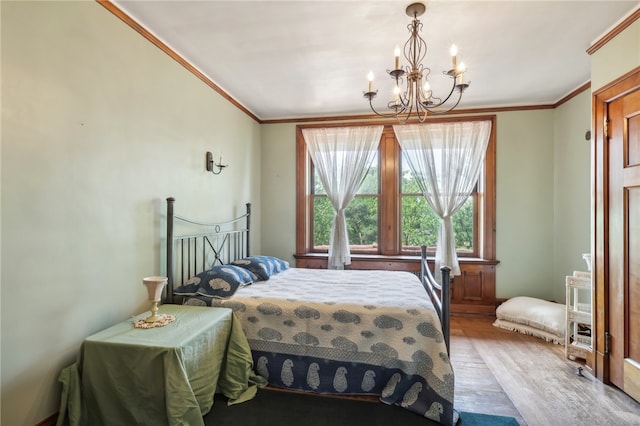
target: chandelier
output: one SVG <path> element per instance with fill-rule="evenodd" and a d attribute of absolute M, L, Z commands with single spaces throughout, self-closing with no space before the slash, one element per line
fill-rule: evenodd
<path fill-rule="evenodd" d="M 450 91 L 446 97 L 440 98 L 433 96 L 428 77 L 431 72 L 430 68 L 423 66 L 422 62 L 426 56 L 427 48 L 426 42 L 419 34 L 423 26 L 418 17 L 424 13 L 427 7 L 422 3 L 413 3 L 406 7 L 406 14 L 414 19 L 407 27 L 411 35 L 404 47 L 404 56 L 410 65 L 404 67 L 400 66 L 400 49 L 396 46 L 395 53 L 395 68 L 386 72 L 395 80 L 394 95 L 392 100 L 388 102 L 387 107 L 391 112 L 381 113 L 374 108 L 372 100 L 377 96 L 377 90 L 373 91 L 373 72 L 369 71 L 368 78 L 369 82 L 368 91 L 364 93 L 364 97 L 368 99 L 371 109 L 376 115 L 387 118 L 396 118 L 400 121 L 407 121 L 413 113 L 422 123 L 429 114 L 442 114 L 453 110 L 459 103 L 465 90 L 470 86 L 464 80 L 465 67 L 463 62 L 457 63 L 457 49 L 455 45 L 451 47 L 452 69 L 442 72 L 452 79 Z M 404 85 L 404 92 L 400 87 Z"/>

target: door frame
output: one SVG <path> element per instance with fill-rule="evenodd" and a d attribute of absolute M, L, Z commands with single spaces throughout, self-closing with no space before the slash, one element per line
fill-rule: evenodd
<path fill-rule="evenodd" d="M 595 321 L 592 332 L 593 358 L 593 372 L 598 379 L 606 383 L 610 383 L 609 374 L 610 362 L 605 335 L 609 328 L 609 266 L 608 262 L 609 250 L 609 219 L 608 214 L 609 180 L 609 156 L 607 134 L 606 136 L 608 104 L 634 90 L 640 90 L 640 66 L 592 93 L 593 142 L 592 147 L 592 231 L 591 252 L 595 255 L 592 264 L 592 274 L 595 288 L 593 297 Z"/>

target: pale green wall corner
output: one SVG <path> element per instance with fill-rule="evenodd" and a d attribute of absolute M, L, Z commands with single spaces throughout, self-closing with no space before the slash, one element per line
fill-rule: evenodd
<path fill-rule="evenodd" d="M 176 211 L 206 220 L 225 219 L 244 212 L 244 203 L 253 202 L 254 250 L 260 251 L 260 126 L 96 2 L 1 2 L 2 72 L 1 167 L 2 239 L 1 298 L 2 426 L 32 426 L 59 410 L 60 385 L 57 380 L 60 370 L 74 361 L 83 338 L 149 308 L 141 278 L 166 272 L 160 255 L 164 232 L 165 197 L 176 197 Z M 216 177 L 205 170 L 205 151 L 222 152 L 229 167 Z"/>
<path fill-rule="evenodd" d="M 587 90 L 554 110 L 554 156 L 555 160 L 554 171 L 554 199 L 553 204 L 554 212 L 553 235 L 554 253 L 553 264 L 554 300 L 564 303 L 566 294 L 565 289 L 565 278 L 576 270 L 587 271 L 587 264 L 582 257 L 582 253 L 590 253 L 591 217 L 591 148 L 592 140 L 586 140 L 585 133 L 591 129 L 591 92 Z"/>
<path fill-rule="evenodd" d="M 549 298 L 553 287 L 551 276 L 552 249 L 553 199 L 553 111 L 549 109 L 500 113 L 497 117 L 497 186 L 496 249 L 497 257 L 500 262 L 496 269 L 496 295 L 500 298 L 507 298 L 520 295 L 545 298 Z"/>
<path fill-rule="evenodd" d="M 264 200 L 262 211 L 264 225 L 262 229 L 262 249 L 264 253 L 275 256 L 288 261 L 292 265 L 296 265 L 293 256 L 295 252 L 296 226 L 296 214 L 295 193 L 296 173 L 295 124 L 262 124 L 261 129 L 262 159 L 261 176 L 261 193 Z"/>

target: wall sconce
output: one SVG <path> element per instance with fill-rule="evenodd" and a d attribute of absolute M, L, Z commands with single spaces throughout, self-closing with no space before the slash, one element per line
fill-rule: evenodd
<path fill-rule="evenodd" d="M 219 160 L 216 164 L 213 159 L 213 155 L 211 152 L 207 152 L 206 155 L 206 170 L 211 172 L 215 175 L 216 175 L 220 174 L 222 170 L 228 166 L 228 165 L 222 163 L 222 156 L 221 154 Z M 215 167 L 217 170 L 216 172 L 214 169 Z"/>

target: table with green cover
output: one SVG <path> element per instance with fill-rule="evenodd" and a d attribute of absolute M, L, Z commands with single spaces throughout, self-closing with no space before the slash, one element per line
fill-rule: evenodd
<path fill-rule="evenodd" d="M 202 416 L 212 408 L 215 393 L 222 393 L 233 402 L 240 402 L 253 398 L 258 387 L 264 385 L 264 380 L 254 374 L 250 349 L 240 324 L 231 309 L 173 305 L 162 305 L 159 313 L 174 315 L 177 319 L 166 326 L 148 329 L 134 328 L 134 320 L 146 317 L 148 313 L 128 320 L 88 337 L 83 343 L 76 363 L 60 372 L 63 388 L 58 425 L 203 425 Z"/>

